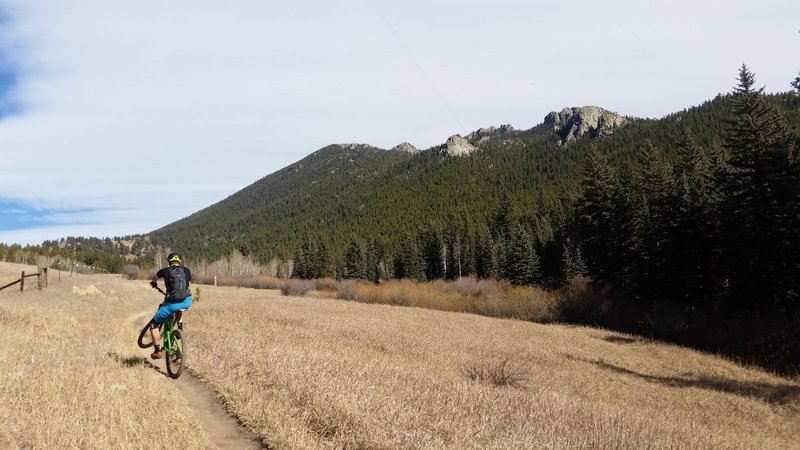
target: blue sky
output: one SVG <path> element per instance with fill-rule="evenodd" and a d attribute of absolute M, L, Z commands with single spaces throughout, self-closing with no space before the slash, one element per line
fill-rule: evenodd
<path fill-rule="evenodd" d="M 377 0 L 323 1 L 233 0 L 222 5 L 209 0 L 159 2 L 147 0 L 66 2 L 58 0 L 0 0 L 0 242 L 30 244 L 68 236 L 108 237 L 150 232 L 212 204 L 331 143 L 364 143 L 387 149 L 405 141 L 423 149 L 445 142 L 449 136 L 504 123 L 523 130 L 539 124 L 548 112 L 572 106 L 597 105 L 629 116 L 659 117 L 699 104 L 735 87 L 738 68 L 745 62 L 768 92 L 786 91 L 800 70 L 800 2 L 784 0 L 740 1 L 571 1 L 568 8 L 559 2 L 443 0 L 393 2 Z"/>

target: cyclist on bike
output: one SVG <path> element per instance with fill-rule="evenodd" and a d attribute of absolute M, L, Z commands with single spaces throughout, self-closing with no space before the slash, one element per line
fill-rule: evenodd
<path fill-rule="evenodd" d="M 156 289 L 158 279 L 163 277 L 166 288 L 166 293 L 164 301 L 157 310 L 150 324 L 150 330 L 154 345 L 154 351 L 151 355 L 151 359 L 158 359 L 163 356 L 161 346 L 161 335 L 158 326 L 170 318 L 174 312 L 179 320 L 179 328 L 182 328 L 181 318 L 183 310 L 188 309 L 192 303 L 192 297 L 188 287 L 191 280 L 191 273 L 189 269 L 183 266 L 181 256 L 173 251 L 167 258 L 169 265 L 159 270 L 154 276 L 150 283 L 152 287 Z"/>

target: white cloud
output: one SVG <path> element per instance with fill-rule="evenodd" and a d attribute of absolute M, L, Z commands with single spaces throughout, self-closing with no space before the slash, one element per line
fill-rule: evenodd
<path fill-rule="evenodd" d="M 524 129 L 540 123 L 548 111 L 594 103 L 629 115 L 657 117 L 694 105 L 733 88 L 738 67 L 745 61 L 769 91 L 784 91 L 800 69 L 792 57 L 800 46 L 795 19 L 800 11 L 797 1 L 767 0 L 756 5 L 745 1 L 600 3 L 581 0 L 568 4 L 515 1 L 433 1 L 385 2 L 377 0 L 280 2 L 276 1 L 94 1 L 3 1 L 9 19 L 3 26 L 0 47 L 18 71 L 19 83 L 9 95 L 21 105 L 21 114 L 0 119 L 0 144 L 4 159 L 0 196 L 55 208 L 105 211 L 136 210 L 135 216 L 114 213 L 81 222 L 97 226 L 33 231 L 29 235 L 52 239 L 59 232 L 85 236 L 145 233 L 203 208 L 326 145 L 341 142 L 363 142 L 389 149 L 403 140 L 424 148 L 444 142 L 449 135 L 505 122 Z M 162 190 L 170 186 L 178 190 L 180 202 Z M 0 233 L 0 242 L 14 236 Z"/>

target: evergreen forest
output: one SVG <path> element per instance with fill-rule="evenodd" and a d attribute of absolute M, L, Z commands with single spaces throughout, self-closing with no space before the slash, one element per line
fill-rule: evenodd
<path fill-rule="evenodd" d="M 476 152 L 466 156 L 447 156 L 436 147 L 415 153 L 380 149 L 360 144 L 330 145 L 193 215 L 146 234 L 113 239 L 67 238 L 27 247 L 0 245 L 0 260 L 41 264 L 42 256 L 53 268 L 81 262 L 113 273 L 130 264 L 152 269 L 169 250 L 180 251 L 191 266 L 235 257 L 251 259 L 280 277 L 380 280 L 406 278 L 422 282 L 467 277 L 508 280 L 511 284 L 558 288 L 576 277 L 585 277 L 602 289 L 610 304 L 596 305 L 594 314 L 575 316 L 574 321 L 622 330 L 733 355 L 790 374 L 800 369 L 800 208 L 800 76 L 791 83 L 795 91 L 765 95 L 754 74 L 743 64 L 733 90 L 697 106 L 657 119 L 628 118 L 628 123 L 602 139 L 583 138 L 567 146 L 558 145 L 554 130 L 541 125 L 481 141 Z"/>

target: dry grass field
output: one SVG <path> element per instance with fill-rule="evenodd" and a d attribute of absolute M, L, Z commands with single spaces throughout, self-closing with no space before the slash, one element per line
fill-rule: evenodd
<path fill-rule="evenodd" d="M 800 448 L 800 381 L 777 376 L 694 351 L 603 330 L 490 318 L 467 314 L 326 299 L 281 296 L 279 291 L 200 286 L 200 299 L 186 315 L 192 373 L 206 381 L 238 418 L 274 449 L 329 448 L 620 448 L 775 449 Z M 62 274 L 59 282 L 51 272 L 48 290 L 0 290 L 0 322 L 6 342 L 0 356 L 0 448 L 140 448 L 156 446 L 164 439 L 187 448 L 211 448 L 192 410 L 169 378 L 150 367 L 135 344 L 136 334 L 159 301 L 145 281 L 130 281 L 107 275 L 86 276 Z M 15 279 L 23 266 L 0 264 L 0 284 Z"/>

